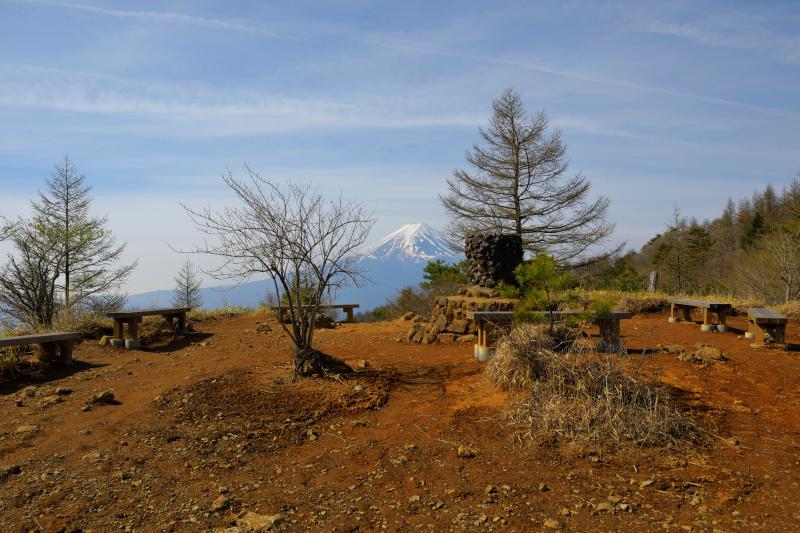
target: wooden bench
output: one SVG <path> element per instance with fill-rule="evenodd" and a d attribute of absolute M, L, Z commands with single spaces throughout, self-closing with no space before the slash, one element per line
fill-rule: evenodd
<path fill-rule="evenodd" d="M 496 329 L 497 325 L 513 323 L 514 315 L 513 311 L 468 311 L 466 315 L 468 319 L 472 319 L 478 323 L 478 342 L 474 349 L 476 358 L 483 361 L 488 359 L 491 354 L 493 341 L 490 331 Z M 597 351 L 606 351 L 617 352 L 621 351 L 620 336 L 620 320 L 633 318 L 632 312 L 612 311 L 612 312 L 592 314 L 593 321 L 600 329 L 600 341 L 597 347 Z M 551 318 L 555 321 L 562 321 L 568 318 L 587 314 L 583 311 L 554 311 Z M 542 320 L 546 321 L 550 320 L 550 312 L 541 311 Z"/>
<path fill-rule="evenodd" d="M 138 326 L 144 316 L 162 316 L 168 324 L 171 331 L 176 334 L 186 334 L 186 317 L 191 308 L 187 307 L 178 307 L 176 308 L 163 308 L 140 310 L 125 311 L 106 313 L 113 321 L 113 332 L 112 345 L 124 344 L 126 348 L 135 348 L 141 346 L 138 330 Z M 127 324 L 127 328 L 123 327 Z"/>
<path fill-rule="evenodd" d="M 715 330 L 722 332 L 727 331 L 726 320 L 727 311 L 732 307 L 730 303 L 680 298 L 670 298 L 671 309 L 669 320 L 670 323 L 676 323 L 682 320 L 688 322 L 692 322 L 692 309 L 699 308 L 703 310 L 703 321 L 701 325 L 701 330 L 705 332 L 711 332 Z M 712 314 L 716 314 L 717 318 L 717 324 L 713 324 L 711 320 Z"/>
<path fill-rule="evenodd" d="M 787 317 L 769 308 L 747 308 L 746 310 L 748 317 L 748 330 L 745 334 L 745 338 L 756 341 L 752 346 L 762 346 L 765 344 L 773 344 L 779 346 L 785 346 L 785 332 L 788 321 Z"/>
<path fill-rule="evenodd" d="M 72 365 L 72 355 L 74 342 L 81 339 L 81 334 L 77 332 L 54 332 L 52 333 L 47 333 L 0 338 L 0 348 L 14 346 L 19 346 L 37 344 L 41 347 L 42 353 L 47 359 L 54 360 L 59 359 L 65 365 Z"/>
<path fill-rule="evenodd" d="M 361 306 L 358 304 L 320 304 L 318 309 L 340 309 L 346 313 L 347 319 L 343 322 L 351 323 L 355 322 L 354 317 L 353 310 Z M 276 314 L 279 320 L 283 322 L 287 321 L 284 316 L 284 312 L 289 310 L 289 306 L 272 306 L 271 308 Z M 305 305 L 301 308 L 306 309 L 310 306 Z"/>

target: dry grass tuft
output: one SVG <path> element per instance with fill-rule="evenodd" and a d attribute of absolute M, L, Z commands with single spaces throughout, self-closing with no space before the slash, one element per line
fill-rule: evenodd
<path fill-rule="evenodd" d="M 688 443 L 699 444 L 705 440 L 705 433 L 676 405 L 668 390 L 653 380 L 645 380 L 625 372 L 618 357 L 598 354 L 587 350 L 577 333 L 568 333 L 565 327 L 552 337 L 546 326 L 522 325 L 499 344 L 495 356 L 485 370 L 491 382 L 502 389 L 514 391 L 505 413 L 509 423 L 519 429 L 520 438 L 538 441 L 584 443 L 631 443 L 641 447 L 674 447 Z"/>
<path fill-rule="evenodd" d="M 790 301 L 783 304 L 778 305 L 774 308 L 788 318 L 794 320 L 800 319 L 800 301 Z"/>
<path fill-rule="evenodd" d="M 591 348 L 589 344 L 582 336 L 580 328 L 570 327 L 563 324 L 555 324 L 551 332 L 549 325 L 541 324 L 525 323 L 513 329 L 499 341 L 495 352 L 487 365 L 485 372 L 491 383 L 501 390 L 517 391 L 530 388 L 537 381 L 544 379 L 550 372 L 549 367 L 560 352 L 584 352 Z"/>
<path fill-rule="evenodd" d="M 621 310 L 637 314 L 660 313 L 670 308 L 670 305 L 666 297 L 660 295 L 648 294 L 630 294 L 621 296 L 617 303 L 617 307 Z"/>

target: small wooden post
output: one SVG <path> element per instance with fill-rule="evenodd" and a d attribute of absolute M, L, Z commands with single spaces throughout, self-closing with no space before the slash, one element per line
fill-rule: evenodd
<path fill-rule="evenodd" d="M 598 345 L 598 351 L 611 352 L 617 353 L 623 351 L 620 341 L 620 332 L 621 328 L 619 319 L 601 319 L 597 322 L 598 324 L 600 337 L 600 341 Z"/>
<path fill-rule="evenodd" d="M 659 271 L 651 271 L 649 278 L 649 282 L 648 291 L 651 292 L 656 292 L 659 278 Z"/>

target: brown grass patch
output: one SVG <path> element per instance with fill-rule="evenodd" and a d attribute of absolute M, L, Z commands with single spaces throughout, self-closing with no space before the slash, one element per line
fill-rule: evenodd
<path fill-rule="evenodd" d="M 678 407 L 667 389 L 656 381 L 643 378 L 625 370 L 618 356 L 597 354 L 586 349 L 578 334 L 558 331 L 557 336 L 550 335 L 545 325 L 522 325 L 498 345 L 496 354 L 485 371 L 491 382 L 500 388 L 513 391 L 505 412 L 508 422 L 517 429 L 522 440 L 581 443 L 623 444 L 628 443 L 643 447 L 675 447 L 689 443 L 698 444 L 704 441 L 705 435 L 688 415 Z"/>

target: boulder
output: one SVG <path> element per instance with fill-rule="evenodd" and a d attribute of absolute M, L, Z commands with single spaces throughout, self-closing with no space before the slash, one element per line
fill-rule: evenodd
<path fill-rule="evenodd" d="M 260 533 L 272 530 L 272 528 L 278 525 L 284 521 L 284 517 L 280 514 L 268 515 L 263 515 L 249 511 L 245 511 L 236 517 L 236 526 L 240 528 L 243 532 L 250 533 Z"/>

